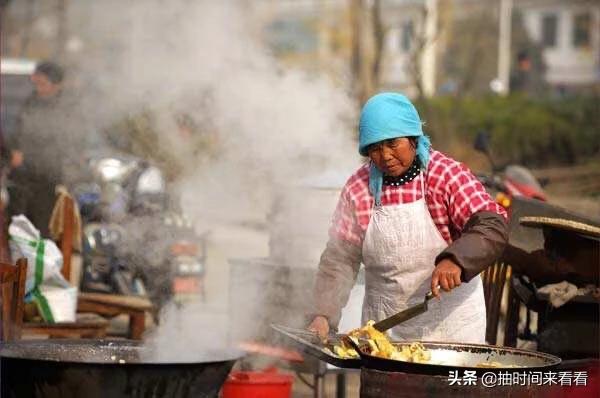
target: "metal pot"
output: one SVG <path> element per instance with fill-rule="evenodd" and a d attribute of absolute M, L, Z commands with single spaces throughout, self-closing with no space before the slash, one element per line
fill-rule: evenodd
<path fill-rule="evenodd" d="M 522 374 L 525 382 L 528 374 L 539 371 L 541 380 L 542 372 L 556 367 L 561 363 L 561 359 L 548 354 L 512 348 L 473 344 L 424 342 L 420 343 L 431 353 L 431 360 L 427 363 L 417 363 L 393 360 L 372 356 L 359 349 L 362 363 L 361 376 L 361 398 L 374 398 L 384 396 L 407 397 L 528 397 L 526 398 L 556 396 L 560 390 L 557 386 L 537 385 L 529 383 L 504 385 L 490 385 L 490 380 L 502 380 L 501 374 L 512 374 L 516 372 Z M 453 384 L 449 381 L 453 372 L 459 379 L 467 371 L 471 373 L 472 384 L 465 386 L 460 382 Z M 497 362 L 502 366 L 491 368 L 483 368 L 478 365 L 487 362 Z M 410 344 L 410 342 L 392 343 L 398 347 Z"/>
<path fill-rule="evenodd" d="M 431 353 L 431 360 L 427 363 L 406 362 L 373 356 L 359 350 L 363 367 L 378 370 L 419 374 L 448 376 L 450 370 L 475 371 L 478 376 L 484 373 L 526 370 L 530 371 L 551 369 L 561 363 L 561 359 L 552 355 L 538 352 L 513 348 L 476 344 L 443 343 L 433 342 L 424 342 L 420 343 Z M 504 366 L 489 368 L 484 368 L 477 365 L 486 362 L 497 362 Z M 411 342 L 393 343 L 397 347 L 411 344 Z"/>
<path fill-rule="evenodd" d="M 521 385 L 515 384 L 485 386 L 480 378 L 470 385 L 464 385 L 464 382 L 452 384 L 448 376 L 419 374 L 399 372 L 389 372 L 365 368 L 361 368 L 360 398 L 378 398 L 383 397 L 406 398 L 492 398 L 556 398 L 563 397 L 560 386 L 554 385 L 537 385 L 529 384 Z"/>
<path fill-rule="evenodd" d="M 331 342 L 325 346 L 314 333 L 305 330 L 292 328 L 280 325 L 270 325 L 273 329 L 289 339 L 296 347 L 309 354 L 333 365 L 344 368 L 368 368 L 387 371 L 394 371 L 418 374 L 448 375 L 448 371 L 456 369 L 480 371 L 502 371 L 520 369 L 535 370 L 551 368 L 561 363 L 561 359 L 555 356 L 539 352 L 506 347 L 501 347 L 488 345 L 432 342 L 421 342 L 426 349 L 430 351 L 432 357 L 430 363 L 423 364 L 382 358 L 369 355 L 359 347 L 366 343 L 362 341 L 355 348 L 360 355 L 359 359 L 340 358 L 333 353 L 330 346 L 332 342 L 339 342 L 343 335 L 331 336 Z M 484 368 L 476 367 L 480 363 L 494 361 L 512 367 Z M 412 341 L 405 341 L 392 343 L 397 346 L 410 345 Z"/>
<path fill-rule="evenodd" d="M 471 379 L 471 383 L 465 383 L 464 379 L 458 382 L 454 381 L 466 375 L 464 368 L 457 367 L 453 369 L 454 376 L 449 372 L 445 374 L 426 374 L 410 373 L 399 371 L 386 371 L 367 368 L 366 366 L 361 369 L 361 383 L 360 398 L 377 398 L 391 396 L 401 398 L 449 397 L 462 398 L 467 397 L 486 398 L 503 398 L 507 397 L 518 398 L 546 398 L 572 396 L 584 397 L 591 396 L 599 396 L 598 383 L 600 375 L 600 361 L 595 359 L 572 361 L 563 361 L 555 365 L 549 364 L 545 367 L 540 368 L 540 364 L 523 368 L 495 369 L 490 368 L 482 369 L 486 376 L 479 374 L 477 380 Z M 557 376 L 563 372 L 568 375 L 578 371 L 587 375 L 587 385 L 565 385 L 542 382 L 552 375 Z M 524 364 L 538 360 L 529 357 Z M 499 360 L 507 360 L 511 357 L 495 357 Z M 528 353 L 540 354 L 547 358 L 546 354 L 524 351 Z M 504 355 L 513 355 L 508 352 Z"/>
<path fill-rule="evenodd" d="M 0 351 L 1 397 L 21 397 L 68 398 L 83 397 L 90 398 L 113 397 L 216 397 L 235 361 L 243 355 L 238 350 L 219 350 L 192 352 L 181 357 L 173 353 L 157 353 L 135 342 L 127 341 L 81 340 L 59 340 L 55 341 L 22 341 L 3 345 Z"/>

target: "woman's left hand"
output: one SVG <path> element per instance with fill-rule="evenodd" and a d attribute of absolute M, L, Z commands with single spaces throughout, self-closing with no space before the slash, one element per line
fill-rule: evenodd
<path fill-rule="evenodd" d="M 461 284 L 461 277 L 462 269 L 450 259 L 446 258 L 439 262 L 432 273 L 431 290 L 435 297 L 439 297 L 439 292 L 438 285 L 446 292 L 450 291 Z"/>

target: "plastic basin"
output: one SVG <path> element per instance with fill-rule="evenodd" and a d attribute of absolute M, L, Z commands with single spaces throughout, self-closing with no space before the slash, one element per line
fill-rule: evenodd
<path fill-rule="evenodd" d="M 291 391 L 294 378 L 292 375 L 269 372 L 236 371 L 231 373 L 228 377 L 222 389 L 222 398 L 289 398 L 291 395 Z"/>

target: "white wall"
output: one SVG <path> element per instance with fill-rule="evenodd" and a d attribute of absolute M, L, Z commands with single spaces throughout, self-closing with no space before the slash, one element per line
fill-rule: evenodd
<path fill-rule="evenodd" d="M 548 13 L 553 13 L 558 17 L 557 28 L 557 41 L 555 47 L 544 49 L 543 54 L 547 66 L 546 79 L 550 84 L 557 84 L 576 85 L 596 83 L 600 82 L 600 4 L 593 2 L 575 4 L 575 2 L 563 1 L 562 2 L 546 5 L 539 2 L 535 5 L 528 5 L 522 7 L 525 26 L 528 32 L 533 39 L 539 42 L 542 37 L 542 17 Z M 574 17 L 582 12 L 591 15 L 590 46 L 583 48 L 576 48 L 573 44 Z"/>

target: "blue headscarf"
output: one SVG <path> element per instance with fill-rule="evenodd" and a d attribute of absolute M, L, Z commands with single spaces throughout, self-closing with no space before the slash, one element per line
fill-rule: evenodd
<path fill-rule="evenodd" d="M 423 133 L 421 120 L 415 107 L 406 96 L 396 93 L 381 93 L 372 97 L 367 101 L 362 110 L 359 125 L 359 154 L 367 156 L 367 146 L 384 140 L 402 137 L 418 137 L 416 153 L 419 158 L 422 169 L 426 169 L 429 159 L 430 139 Z M 383 173 L 371 162 L 370 166 L 369 183 L 370 192 L 375 198 L 375 205 L 381 205 L 381 195 L 383 180 Z"/>

